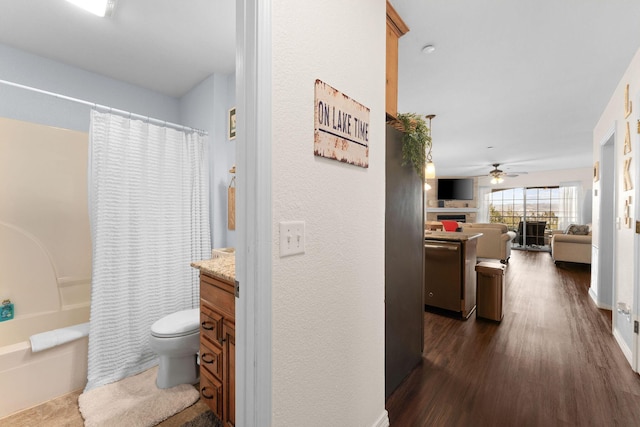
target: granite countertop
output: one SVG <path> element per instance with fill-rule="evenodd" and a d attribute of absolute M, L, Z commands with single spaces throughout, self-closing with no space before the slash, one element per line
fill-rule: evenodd
<path fill-rule="evenodd" d="M 466 241 L 475 239 L 481 237 L 482 233 L 453 232 L 438 231 L 425 231 L 425 240 L 453 241 Z"/>
<path fill-rule="evenodd" d="M 201 273 L 211 277 L 223 280 L 231 283 L 235 282 L 235 255 L 231 255 L 227 256 L 194 262 L 190 263 L 192 267 L 199 269 Z"/>

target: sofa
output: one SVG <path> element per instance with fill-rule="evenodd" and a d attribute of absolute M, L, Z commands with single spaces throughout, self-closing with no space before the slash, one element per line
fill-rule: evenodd
<path fill-rule="evenodd" d="M 506 264 L 510 258 L 512 241 L 516 237 L 516 233 L 508 230 L 508 228 L 505 224 L 493 223 L 461 223 L 462 231 L 468 233 L 482 233 L 483 235 L 478 239 L 477 250 L 477 258 L 499 259 L 501 263 Z"/>
<path fill-rule="evenodd" d="M 571 224 L 565 231 L 561 230 L 553 230 L 551 238 L 551 255 L 555 263 L 559 262 L 567 262 L 591 264 L 592 244 L 591 228 L 590 225 L 575 225 Z"/>

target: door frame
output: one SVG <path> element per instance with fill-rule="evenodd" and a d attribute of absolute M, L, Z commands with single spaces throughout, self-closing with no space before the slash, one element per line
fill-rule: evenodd
<path fill-rule="evenodd" d="M 640 123 L 637 131 L 632 131 L 633 136 L 631 141 L 632 147 L 632 156 L 635 152 L 636 161 L 632 163 L 633 172 L 632 173 L 633 185 L 634 185 L 632 202 L 633 206 L 632 219 L 632 232 L 634 233 L 633 244 L 633 259 L 637 259 L 640 254 L 640 235 L 637 229 L 640 224 L 640 167 L 637 166 L 637 161 L 640 160 L 640 138 L 639 134 L 640 128 Z M 632 319 L 635 326 L 640 320 L 640 263 L 634 262 L 633 275 L 633 296 Z M 632 354 L 631 359 L 632 371 L 640 373 L 640 339 L 638 333 L 634 332 L 632 335 Z M 634 97 L 637 106 L 640 105 L 640 93 L 636 93 Z M 636 111 L 631 122 L 634 124 L 638 122 L 638 112 Z"/>
<path fill-rule="evenodd" d="M 598 249 L 598 257 L 596 271 L 597 277 L 595 282 L 596 286 L 595 295 L 595 302 L 598 307 L 611 310 L 615 310 L 615 303 L 617 295 L 615 269 L 615 265 L 612 263 L 615 258 L 616 238 L 616 204 L 618 189 L 616 178 L 617 168 L 616 163 L 617 131 L 617 121 L 614 121 L 612 125 L 603 136 L 599 144 L 599 159 L 600 164 L 599 168 L 600 180 L 599 189 L 600 193 L 598 206 L 599 212 L 598 216 L 599 220 L 598 228 L 599 232 Z M 603 203 L 603 193 L 610 188 L 602 184 L 608 174 L 613 185 L 610 191 L 612 191 L 611 198 L 613 200 L 611 217 L 606 227 L 604 227 L 602 211 L 610 205 Z M 603 289 L 607 282 L 603 280 L 603 275 L 607 273 L 607 269 L 605 265 L 605 256 L 610 256 L 611 260 L 609 268 L 611 277 L 607 278 L 610 280 L 611 301 L 607 304 L 603 304 Z M 611 156 L 610 163 L 605 164 L 603 160 L 605 157 L 604 153 L 605 147 L 610 150 Z M 615 331 L 615 316 L 614 314 L 611 327 L 613 334 Z M 593 292 L 590 293 L 593 299 Z"/>
<path fill-rule="evenodd" d="M 271 258 L 272 246 L 271 143 L 271 59 L 272 55 L 271 26 L 271 10 L 272 0 L 238 0 L 236 4 L 236 96 L 237 136 L 236 140 L 237 224 L 236 276 L 239 288 L 239 296 L 236 301 L 236 425 L 246 427 L 258 427 L 271 425 L 272 406 L 271 323 L 272 293 Z"/>

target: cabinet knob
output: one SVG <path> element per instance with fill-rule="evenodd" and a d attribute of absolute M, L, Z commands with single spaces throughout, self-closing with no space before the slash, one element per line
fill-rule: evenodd
<path fill-rule="evenodd" d="M 208 353 L 203 353 L 201 356 L 201 361 L 206 362 L 204 363 L 210 364 L 214 362 L 215 361 L 215 357 L 212 354 Z"/>
<path fill-rule="evenodd" d="M 214 324 L 214 323 L 207 321 L 205 321 L 201 323 L 202 328 L 206 330 L 213 330 L 215 325 Z"/>
<path fill-rule="evenodd" d="M 206 399 L 213 399 L 214 395 L 214 393 L 212 393 L 209 395 L 206 394 L 206 390 L 210 388 L 208 387 L 203 387 L 201 390 L 201 395 Z"/>

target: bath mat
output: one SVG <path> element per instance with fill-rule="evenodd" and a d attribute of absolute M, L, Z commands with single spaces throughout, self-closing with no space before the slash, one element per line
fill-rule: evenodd
<path fill-rule="evenodd" d="M 212 411 L 208 410 L 201 413 L 197 416 L 191 420 L 181 425 L 181 427 L 222 427 L 222 422 L 214 415 Z"/>
<path fill-rule="evenodd" d="M 110 427 L 117 426 L 140 427 L 149 427 L 154 426 L 167 418 L 188 407 L 198 400 L 199 392 L 192 385 L 184 384 L 167 389 L 158 389 L 155 382 L 158 368 L 157 366 L 140 374 L 90 390 L 80 395 L 78 399 L 79 409 L 85 421 L 85 427 Z"/>

